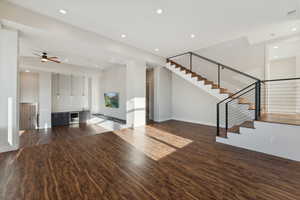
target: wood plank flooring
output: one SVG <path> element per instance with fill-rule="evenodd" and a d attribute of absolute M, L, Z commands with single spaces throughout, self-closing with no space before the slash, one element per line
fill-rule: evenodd
<path fill-rule="evenodd" d="M 27 145 L 35 142 L 29 142 L 25 147 L 18 151 L 0 154 L 0 200 L 7 200 L 107 200 L 189 200 L 204 200 L 208 199 L 221 200 L 300 200 L 300 163 L 233 147 L 215 143 L 215 128 L 176 121 L 169 121 L 162 123 L 156 123 L 136 129 L 128 129 L 83 137 L 67 137 L 70 133 L 76 135 L 77 131 L 64 127 L 52 129 L 52 133 L 62 135 L 65 131 L 65 138 L 61 137 L 42 145 Z M 24 138 L 23 144 L 31 140 L 28 138 Z M 89 126 L 84 128 L 89 132 Z"/>
<path fill-rule="evenodd" d="M 95 124 L 92 124 L 88 125 L 84 123 L 80 124 L 77 124 L 69 126 L 64 126 L 56 127 L 52 129 L 44 130 L 32 130 L 20 131 L 20 146 L 21 148 L 39 145 L 44 144 L 48 144 L 52 142 L 64 140 L 69 139 L 74 139 L 79 137 L 95 135 L 101 133 L 107 132 L 109 131 L 104 128 Z"/>

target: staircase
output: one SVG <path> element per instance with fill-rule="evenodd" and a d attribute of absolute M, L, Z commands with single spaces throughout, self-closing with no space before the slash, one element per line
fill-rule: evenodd
<path fill-rule="evenodd" d="M 233 101 L 229 107 L 239 113 L 240 118 L 235 120 L 234 124 L 243 124 L 247 120 L 253 120 L 255 117 L 255 107 L 254 103 L 250 102 L 245 98 L 241 97 L 233 99 L 234 95 L 228 88 L 220 87 L 219 83 L 216 83 L 197 73 L 193 72 L 193 71 L 170 59 L 168 59 L 165 67 L 172 72 L 182 78 L 199 88 L 221 101 L 227 99 L 232 99 Z M 227 131 L 225 131 L 225 122 L 221 126 L 223 127 L 219 132 L 218 136 L 220 137 L 227 138 Z M 237 125 L 236 125 L 228 129 L 233 132 L 238 133 L 235 129 L 239 129 Z"/>
<path fill-rule="evenodd" d="M 294 78 L 270 80 L 260 80 L 247 74 L 222 64 L 199 55 L 192 52 L 188 52 L 167 59 L 166 68 L 177 75 L 221 101 L 217 105 L 217 134 L 216 141 L 218 142 L 265 153 L 290 159 L 300 161 L 300 155 L 298 152 L 298 145 L 300 141 L 300 78 Z M 234 93 L 225 87 L 221 87 L 221 73 L 222 69 L 229 70 L 242 78 L 250 78 L 252 83 Z M 193 60 L 195 58 L 204 60 L 215 65 L 218 71 L 215 76 L 217 77 L 217 82 L 210 80 L 202 74 L 192 70 L 194 65 Z M 181 56 L 189 56 L 189 64 L 182 65 L 173 59 Z M 290 113 L 288 115 L 269 113 L 280 109 L 281 112 L 285 111 Z M 203 66 L 199 69 L 203 70 Z M 189 65 L 189 68 L 185 67 Z"/>

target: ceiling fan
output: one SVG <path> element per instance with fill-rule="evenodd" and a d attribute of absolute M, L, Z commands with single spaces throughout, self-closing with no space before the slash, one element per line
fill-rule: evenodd
<path fill-rule="evenodd" d="M 36 53 L 32 53 L 35 55 L 39 57 L 40 57 L 41 61 L 41 62 L 45 63 L 43 62 L 47 62 L 49 61 L 57 63 L 61 63 L 62 62 L 58 60 L 58 57 L 48 57 L 48 54 L 46 52 L 42 52 L 41 54 Z"/>

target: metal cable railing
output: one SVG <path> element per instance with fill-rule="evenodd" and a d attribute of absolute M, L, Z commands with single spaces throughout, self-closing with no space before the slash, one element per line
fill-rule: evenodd
<path fill-rule="evenodd" d="M 220 88 L 222 87 L 230 90 L 234 92 L 254 82 L 255 81 L 259 81 L 259 79 L 253 76 L 229 66 L 216 61 L 205 57 L 193 52 L 187 52 L 185 53 L 170 57 L 167 60 L 168 62 L 171 61 L 184 67 L 191 71 L 204 77 L 209 80 L 214 82 Z"/>
<path fill-rule="evenodd" d="M 300 124 L 300 78 L 290 78 L 286 79 L 279 79 L 258 81 L 248 86 L 231 96 L 223 100 L 217 104 L 217 134 L 219 137 L 221 132 L 227 134 L 228 131 L 233 132 L 241 125 L 247 121 L 259 120 L 279 122 L 283 123 Z"/>
<path fill-rule="evenodd" d="M 225 99 L 221 101 L 217 104 L 217 136 L 220 136 L 221 130 L 227 134 L 228 130 L 247 121 L 256 119 L 256 120 L 260 118 L 261 114 L 261 81 L 256 81 L 258 82 L 253 83 L 234 94 Z"/>

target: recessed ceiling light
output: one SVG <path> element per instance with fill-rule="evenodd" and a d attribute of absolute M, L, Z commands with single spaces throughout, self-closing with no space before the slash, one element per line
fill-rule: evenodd
<path fill-rule="evenodd" d="M 160 8 L 156 10 L 157 15 L 158 14 L 162 14 L 163 12 L 164 11 Z"/>
<path fill-rule="evenodd" d="M 63 9 L 60 9 L 59 11 L 60 13 L 65 15 L 66 13 L 67 15 L 67 11 Z"/>
<path fill-rule="evenodd" d="M 295 27 L 291 29 L 293 32 L 297 31 L 297 28 Z"/>
<path fill-rule="evenodd" d="M 31 71 L 29 70 L 25 70 L 26 73 L 29 73 Z"/>
<path fill-rule="evenodd" d="M 157 48 L 154 50 L 157 52 L 160 50 Z"/>
<path fill-rule="evenodd" d="M 195 34 L 191 34 L 190 36 L 191 38 L 195 38 Z"/>
<path fill-rule="evenodd" d="M 122 38 L 126 38 L 128 36 L 126 34 L 122 34 L 121 37 Z"/>
<path fill-rule="evenodd" d="M 280 48 L 277 46 L 272 47 L 275 49 L 276 49 Z"/>

